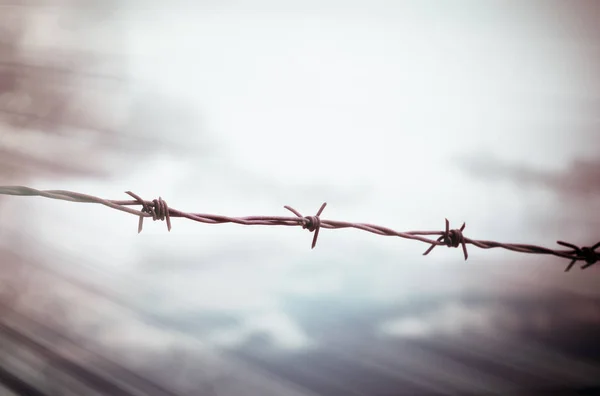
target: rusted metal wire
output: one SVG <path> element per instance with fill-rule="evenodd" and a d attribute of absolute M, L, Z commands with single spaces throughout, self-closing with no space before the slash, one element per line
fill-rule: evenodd
<path fill-rule="evenodd" d="M 449 247 L 462 247 L 464 258 L 468 259 L 467 244 L 484 249 L 499 248 L 522 253 L 551 255 L 571 260 L 570 264 L 566 267 L 565 272 L 569 271 L 577 261 L 583 261 L 582 270 L 589 267 L 600 261 L 600 254 L 597 250 L 600 246 L 600 241 L 591 247 L 579 247 L 573 244 L 557 240 L 557 243 L 570 249 L 557 250 L 535 245 L 508 243 L 472 239 L 464 236 L 465 223 L 458 229 L 450 229 L 449 220 L 445 220 L 445 231 L 413 231 L 399 232 L 386 227 L 370 224 L 321 219 L 320 217 L 327 203 L 323 203 L 315 216 L 304 216 L 290 206 L 283 206 L 297 217 L 271 216 L 258 216 L 232 217 L 212 214 L 188 213 L 168 207 L 167 203 L 160 197 L 151 201 L 144 200 L 130 191 L 125 192 L 135 200 L 109 200 L 85 194 L 62 190 L 39 190 L 22 186 L 0 186 L 0 194 L 4 195 L 27 196 L 37 196 L 73 202 L 101 204 L 118 210 L 139 216 L 138 233 L 142 231 L 144 218 L 150 217 L 154 220 L 166 220 L 168 230 L 171 231 L 171 218 L 180 217 L 208 224 L 214 224 L 233 223 L 242 225 L 299 226 L 314 233 L 312 248 L 316 246 L 320 228 L 330 229 L 355 228 L 379 235 L 391 236 L 420 241 L 431 245 L 422 255 L 428 255 L 435 246 L 442 245 Z M 141 205 L 141 210 L 128 208 L 135 205 Z M 439 236 L 436 240 L 431 239 L 426 236 Z"/>

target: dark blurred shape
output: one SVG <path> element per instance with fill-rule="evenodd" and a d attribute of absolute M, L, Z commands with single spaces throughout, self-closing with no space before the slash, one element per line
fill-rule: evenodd
<path fill-rule="evenodd" d="M 14 311 L 9 315 L 10 325 L 6 320 L 0 324 L 0 336 L 5 344 L 11 344 L 13 348 L 18 348 L 19 352 L 8 360 L 23 358 L 25 349 L 43 359 L 42 364 L 76 379 L 81 385 L 82 392 L 88 393 L 92 390 L 98 391 L 104 394 L 128 396 L 133 395 L 175 395 L 175 394 L 139 376 L 116 363 L 86 349 L 39 322 L 30 319 Z M 49 380 L 61 380 L 62 375 L 55 373 Z M 37 383 L 38 389 L 44 389 L 49 385 L 42 383 Z M 30 377 L 30 387 L 37 381 Z M 10 374 L 7 374 L 7 380 L 11 383 Z M 70 385 L 66 382 L 61 385 L 67 387 Z M 60 352 L 61 348 L 69 353 Z"/>
<path fill-rule="evenodd" d="M 72 176 L 103 177 L 111 173 L 110 157 L 118 149 L 127 149 L 127 141 L 118 132 L 119 120 L 112 116 L 116 106 L 122 106 L 127 80 L 120 72 L 125 64 L 122 57 L 64 47 L 60 45 L 42 46 L 30 41 L 26 34 L 35 26 L 34 16 L 47 12 L 37 7 L 28 7 L 24 4 L 16 4 L 10 7 L 0 4 L 0 184 L 43 177 L 68 177 Z M 60 306 L 49 296 L 42 302 L 35 292 L 41 285 L 36 280 L 36 273 L 14 252 L 35 249 L 35 242 L 29 238 L 27 243 L 0 247 L 0 254 L 0 391 L 9 390 L 18 395 L 39 395 L 62 394 L 65 387 L 82 395 L 93 393 L 116 395 L 168 395 L 173 393 L 96 354 L 93 363 L 84 364 L 78 360 L 90 355 L 89 351 L 44 324 L 27 317 L 20 311 L 28 306 L 44 306 L 68 323 L 69 306 Z M 68 7 L 55 2 L 54 12 L 64 19 L 77 19 L 87 14 L 87 23 L 70 26 L 72 36 L 85 41 L 85 33 L 93 20 L 97 24 L 92 8 L 73 17 Z M 51 293 L 54 285 L 47 284 L 42 287 Z"/>
<path fill-rule="evenodd" d="M 459 162 L 460 167 L 470 175 L 494 183 L 500 181 L 508 181 L 524 187 L 541 187 L 546 188 L 560 195 L 572 197 L 590 198 L 600 194 L 600 159 L 578 159 L 573 161 L 568 168 L 560 172 L 555 172 L 537 169 L 521 164 L 511 164 L 488 155 L 467 157 Z"/>
<path fill-rule="evenodd" d="M 490 185 L 498 185 L 504 183 L 517 187 L 514 191 L 523 201 L 523 206 L 527 208 L 523 222 L 528 224 L 532 228 L 546 235 L 550 232 L 555 234 L 557 239 L 566 239 L 574 244 L 591 246 L 598 242 L 598 230 L 600 230 L 600 174 L 600 159 L 580 158 L 571 161 L 563 170 L 555 171 L 540 169 L 520 163 L 510 163 L 489 155 L 467 156 L 457 161 L 459 168 L 468 175 Z M 543 193 L 550 192 L 549 199 L 541 206 L 539 200 L 533 199 L 529 193 Z M 551 216 L 547 215 L 549 206 L 554 208 Z"/>
<path fill-rule="evenodd" d="M 10 371 L 5 370 L 0 366 L 0 384 L 4 386 L 7 389 L 19 395 L 42 396 L 47 395 L 25 381 L 21 380 L 18 376 L 13 375 Z M 0 387 L 0 392 L 2 389 Z"/>
<path fill-rule="evenodd" d="M 64 177 L 74 175 L 103 176 L 107 171 L 98 143 L 114 140 L 116 119 L 110 116 L 114 111 L 110 108 L 123 94 L 123 79 L 116 75 L 96 70 L 104 68 L 108 56 L 91 52 L 87 53 L 74 49 L 63 49 L 60 45 L 42 46 L 30 42 L 26 34 L 35 24 L 34 16 L 42 11 L 28 7 L 3 7 L 0 16 L 0 134 L 0 180 L 49 175 Z M 74 36 L 81 35 L 85 41 L 85 31 L 73 32 Z M 118 59 L 110 59 L 111 63 L 124 63 Z M 97 103 L 103 103 L 101 109 Z"/>

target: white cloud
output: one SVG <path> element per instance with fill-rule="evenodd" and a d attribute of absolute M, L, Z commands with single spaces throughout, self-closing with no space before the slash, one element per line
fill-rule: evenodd
<path fill-rule="evenodd" d="M 431 312 L 423 312 L 416 316 L 402 317 L 380 324 L 380 331 L 384 334 L 406 338 L 425 338 L 437 335 L 455 335 L 467 334 L 472 332 L 494 334 L 502 334 L 507 327 L 512 327 L 516 324 L 514 320 L 520 320 L 514 313 L 492 304 L 488 306 L 471 306 L 465 305 L 458 301 L 444 304 Z"/>
<path fill-rule="evenodd" d="M 390 321 L 383 324 L 380 329 L 385 334 L 409 338 L 426 338 L 432 334 L 434 328 L 424 320 L 417 318 L 403 318 L 396 320 Z"/>
<path fill-rule="evenodd" d="M 208 335 L 207 339 L 213 344 L 218 346 L 231 347 L 239 346 L 249 339 L 252 335 L 259 334 L 268 336 L 274 347 L 278 349 L 289 351 L 304 350 L 307 348 L 315 347 L 315 343 L 283 312 L 272 311 L 263 313 L 253 314 L 242 320 L 240 324 L 233 327 L 223 329 L 219 329 Z"/>
<path fill-rule="evenodd" d="M 404 316 L 387 321 L 379 325 L 379 331 L 384 334 L 396 337 L 409 338 L 427 338 L 439 335 L 456 336 L 475 333 L 501 337 L 505 337 L 517 331 L 526 330 L 546 332 L 551 331 L 557 323 L 576 322 L 600 323 L 600 311 L 593 301 L 583 302 L 569 310 L 564 307 L 541 307 L 532 312 L 525 314 L 519 311 L 518 305 L 514 305 L 498 303 L 474 304 L 466 304 L 459 301 L 449 301 L 430 311 L 423 311 L 415 315 Z"/>

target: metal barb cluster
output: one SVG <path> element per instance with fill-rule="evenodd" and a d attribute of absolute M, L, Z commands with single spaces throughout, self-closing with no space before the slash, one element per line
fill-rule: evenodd
<path fill-rule="evenodd" d="M 558 244 L 572 248 L 573 252 L 577 257 L 573 258 L 569 265 L 565 268 L 565 272 L 568 272 L 577 261 L 580 260 L 587 262 L 580 269 L 585 269 L 591 266 L 600 261 L 600 252 L 596 252 L 596 248 L 600 247 L 600 242 L 590 247 L 582 247 L 580 248 L 573 244 L 562 241 L 557 241 Z"/>
<path fill-rule="evenodd" d="M 315 231 L 311 247 L 312 250 L 316 245 L 317 240 L 321 223 L 320 216 L 327 204 L 325 201 L 320 208 L 315 216 L 307 216 L 303 217 L 299 212 L 289 206 L 284 206 L 284 208 L 290 211 L 303 220 L 302 228 L 307 229 L 311 232 Z"/>
<path fill-rule="evenodd" d="M 126 191 L 126 193 L 136 199 L 142 207 L 142 212 L 150 214 L 152 217 L 153 221 L 166 219 L 168 231 L 170 232 L 171 228 L 169 209 L 166 202 L 160 197 L 152 201 L 152 205 L 147 204 L 142 198 L 130 191 Z M 139 216 L 138 233 L 141 233 L 143 226 L 143 216 Z"/>
<path fill-rule="evenodd" d="M 0 186 L 0 195 L 31 196 L 38 196 L 72 202 L 91 203 L 101 204 L 117 210 L 139 216 L 138 233 L 142 231 L 144 217 L 149 217 L 155 220 L 166 220 L 168 230 L 171 231 L 171 217 L 180 217 L 207 224 L 214 224 L 233 223 L 243 225 L 298 226 L 313 232 L 312 249 L 316 246 L 320 229 L 324 228 L 331 229 L 354 228 L 380 235 L 420 241 L 431 245 L 423 255 L 428 255 L 435 246 L 462 247 L 464 259 L 468 260 L 467 243 L 482 249 L 500 248 L 521 253 L 552 255 L 571 260 L 565 271 L 569 271 L 577 261 L 586 262 L 579 268 L 586 269 L 600 261 L 599 242 L 592 246 L 579 247 L 573 244 L 561 241 L 556 242 L 569 250 L 555 250 L 536 245 L 503 243 L 492 241 L 472 239 L 464 236 L 465 223 L 458 229 L 450 229 L 449 219 L 445 219 L 445 231 L 412 231 L 400 232 L 386 227 L 364 223 L 358 223 L 321 219 L 320 217 L 327 204 L 323 203 L 315 216 L 303 216 L 296 210 L 289 206 L 283 206 L 295 215 L 295 217 L 272 216 L 260 216 L 232 217 L 220 215 L 191 213 L 184 212 L 168 207 L 166 202 L 160 197 L 151 201 L 147 201 L 130 191 L 125 192 L 135 200 L 108 200 L 93 196 L 65 190 L 37 190 L 32 188 L 20 186 Z M 142 206 L 141 210 L 128 208 L 135 205 Z M 427 236 L 438 236 L 435 240 Z"/>
<path fill-rule="evenodd" d="M 468 254 L 465 239 L 462 232 L 465 229 L 466 223 L 463 223 L 460 229 L 449 229 L 449 223 L 448 219 L 445 219 L 445 230 L 442 236 L 437 239 L 437 242 L 443 242 L 446 246 L 455 248 L 459 246 L 462 246 L 465 262 L 468 258 Z M 422 255 L 428 255 L 433 249 L 437 245 L 433 244 Z"/>

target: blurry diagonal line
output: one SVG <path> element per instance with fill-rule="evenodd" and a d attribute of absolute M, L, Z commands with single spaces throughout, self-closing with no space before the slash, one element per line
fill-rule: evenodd
<path fill-rule="evenodd" d="M 51 364 L 60 366 L 72 374 L 77 378 L 82 380 L 97 389 L 101 389 L 104 391 L 109 391 L 111 395 L 120 396 L 126 396 L 135 395 L 121 386 L 117 385 L 89 370 L 81 366 L 76 364 L 50 349 L 39 342 L 27 336 L 20 331 L 4 323 L 0 323 L 0 334 L 7 336 L 19 344 L 23 345 L 47 359 Z"/>
<path fill-rule="evenodd" d="M 587 382 L 594 383 L 594 379 L 599 377 L 600 371 L 599 366 L 558 353 L 534 340 L 528 339 L 526 343 L 517 342 L 486 333 L 477 335 L 477 342 L 455 339 L 433 338 L 428 341 L 427 348 L 441 354 L 450 350 L 459 350 L 461 354 L 475 358 L 482 361 L 489 361 L 494 363 L 548 382 L 548 380 L 564 383 L 571 381 L 578 383 Z M 569 370 L 564 369 L 569 366 Z"/>
<path fill-rule="evenodd" d="M 24 323 L 24 327 L 28 329 L 35 328 L 42 329 L 45 334 L 49 334 L 55 339 L 59 339 L 71 345 L 76 346 L 79 350 L 92 356 L 105 367 L 114 367 L 120 376 L 129 384 L 135 384 L 141 389 L 145 389 L 145 395 L 167 395 L 176 396 L 176 394 L 156 382 L 142 376 L 131 370 L 114 360 L 92 349 L 82 345 L 78 342 L 65 334 L 58 332 L 42 322 L 17 311 L 8 304 L 1 304 L 3 315 L 9 314 L 10 318 L 16 318 Z M 34 267 L 41 270 L 63 279 L 83 291 L 90 292 L 126 309 L 137 316 L 140 316 L 139 312 L 132 308 L 125 300 L 102 288 L 96 286 L 89 282 L 78 279 L 78 277 L 67 272 L 60 272 L 49 266 L 41 263 L 37 260 L 31 260 L 21 256 L 16 252 L 9 251 L 14 255 L 13 259 L 28 266 Z M 144 319 L 156 319 L 151 317 L 149 313 Z M 72 367 L 68 365 L 67 368 Z"/>
<path fill-rule="evenodd" d="M 36 45 L 32 43 L 25 42 L 21 42 L 23 45 L 18 53 L 22 58 L 27 59 L 37 57 L 48 59 L 78 59 L 83 63 L 85 61 L 95 65 L 102 63 L 108 63 L 109 60 L 115 60 L 115 64 L 127 58 L 129 54 L 116 52 L 101 51 L 96 48 L 90 48 L 86 50 L 79 48 L 69 48 L 58 45 Z M 13 47 L 15 42 L 11 40 L 5 40 L 4 37 L 0 37 L 0 47 Z"/>
<path fill-rule="evenodd" d="M 379 376 L 387 378 L 396 382 L 408 384 L 429 394 L 445 394 L 448 388 L 440 385 L 439 380 L 428 377 L 414 370 L 412 366 L 398 366 L 398 356 L 395 356 L 396 360 L 390 362 L 382 363 L 380 359 L 374 359 L 367 353 L 357 354 L 355 350 L 349 353 L 347 344 L 337 347 L 329 341 L 321 345 L 320 349 L 330 355 L 329 359 L 324 359 L 319 367 L 314 367 L 299 365 L 293 368 L 296 370 L 302 370 L 308 375 L 316 377 L 323 381 L 330 382 L 341 389 L 347 389 L 348 385 L 344 383 L 334 383 L 333 378 L 325 373 L 331 372 L 335 372 L 337 366 L 351 366 L 356 367 L 362 372 L 374 371 Z M 332 365 L 329 361 L 333 357 L 337 362 Z M 364 349 L 369 349 L 368 346 Z"/>
<path fill-rule="evenodd" d="M 67 335 L 58 332 L 40 321 L 25 315 L 6 305 L 3 309 L 2 313 L 10 312 L 10 317 L 17 318 L 24 323 L 25 328 L 41 328 L 45 334 L 50 334 L 55 338 L 76 346 L 82 351 L 92 356 L 105 367 L 114 367 L 128 384 L 137 384 L 139 388 L 146 389 L 144 394 L 149 395 L 170 395 L 175 396 L 176 394 L 153 381 L 146 378 L 127 368 L 116 361 L 90 348 L 84 346 Z M 39 263 L 35 260 L 29 260 L 25 259 L 24 264 L 28 265 L 47 272 L 64 280 L 86 292 L 90 292 L 115 304 L 126 309 L 137 316 L 140 314 L 127 304 L 125 300 L 107 291 L 88 282 L 78 279 L 78 277 L 71 274 L 60 272 L 49 266 Z M 147 315 L 146 319 L 155 319 Z M 19 257 L 21 263 L 23 258 Z M 73 366 L 67 366 L 68 369 Z"/>
<path fill-rule="evenodd" d="M 201 343 L 196 334 L 188 332 L 172 326 L 165 322 L 164 318 L 143 306 L 140 306 L 115 293 L 106 290 L 106 287 L 99 287 L 93 284 L 87 279 L 83 279 L 67 270 L 65 271 L 60 271 L 53 267 L 37 260 L 31 260 L 25 259 L 25 264 L 49 273 L 58 277 L 70 283 L 83 291 L 90 292 L 113 303 L 122 308 L 123 308 L 138 320 L 153 324 L 155 326 L 181 335 L 190 336 L 193 341 Z M 143 284 L 138 280 L 124 280 L 122 275 L 117 278 L 111 279 L 110 283 L 117 281 L 125 282 L 128 286 L 128 290 L 133 292 L 137 295 L 145 295 L 152 291 L 152 286 Z M 313 393 L 302 385 L 287 379 L 283 377 L 277 376 L 277 381 L 284 384 L 288 388 L 293 388 L 299 390 L 304 395 L 313 395 Z M 120 364 L 96 351 L 88 350 L 100 359 L 122 368 Z M 245 366 L 245 362 L 240 361 L 233 356 L 228 355 L 228 359 L 241 366 Z M 251 371 L 262 373 L 262 368 L 253 365 Z M 123 367 L 124 372 L 130 372 L 139 377 L 139 375 Z M 70 340 L 65 334 L 60 334 L 62 339 Z M 45 246 L 46 249 L 53 249 L 52 246 Z M 273 373 L 269 372 L 263 374 L 268 375 Z M 14 251 L 13 254 L 19 254 Z"/>
<path fill-rule="evenodd" d="M 54 172 L 58 174 L 65 173 L 84 176 L 98 176 L 102 174 L 91 168 L 82 169 L 80 167 L 59 162 L 55 160 L 51 160 L 37 157 L 31 153 L 17 153 L 13 150 L 6 150 L 0 147 L 0 166 L 10 174 L 10 170 L 16 170 L 30 169 L 38 172 L 42 169 L 46 172 Z"/>
<path fill-rule="evenodd" d="M 58 332 L 54 331 L 47 326 L 8 307 L 11 318 L 17 319 L 28 329 L 39 329 L 45 334 L 77 347 L 81 351 L 91 355 L 104 367 L 114 367 L 113 373 L 119 372 L 120 379 L 100 374 L 99 370 L 91 370 L 70 359 L 41 342 L 37 341 L 17 328 L 5 322 L 0 324 L 0 333 L 27 347 L 50 361 L 53 366 L 58 366 L 91 386 L 116 396 L 145 395 L 155 395 L 176 396 L 176 394 L 142 377 L 111 360 L 91 351 Z"/>
<path fill-rule="evenodd" d="M 39 123 L 46 127 L 53 127 L 59 130 L 61 126 L 68 128 L 79 129 L 104 135 L 110 135 L 111 139 L 117 141 L 108 143 L 105 138 L 97 143 L 99 145 L 106 145 L 118 148 L 122 145 L 139 149 L 144 149 L 159 146 L 183 152 L 191 150 L 190 146 L 176 141 L 165 141 L 157 138 L 127 133 L 126 131 L 122 132 L 118 129 L 104 128 L 94 125 L 72 121 L 67 119 L 52 119 L 52 116 L 44 116 L 33 113 L 21 112 L 0 107 L 0 114 L 4 114 L 7 117 L 12 117 L 23 120 L 23 122 L 32 124 Z M 89 170 L 84 171 L 89 173 Z"/>
<path fill-rule="evenodd" d="M 491 387 L 504 395 L 511 387 L 511 382 L 494 374 L 483 372 L 478 366 L 468 366 L 438 353 L 429 352 L 415 343 L 404 343 L 399 346 L 390 347 L 390 344 L 383 343 L 381 339 L 371 339 L 367 344 L 359 337 L 349 336 L 345 333 L 328 338 L 323 348 L 328 349 L 349 362 L 357 361 L 356 356 L 360 356 L 359 363 L 367 366 L 376 367 L 382 371 L 397 377 L 403 381 L 410 383 L 434 393 L 443 393 L 443 391 L 462 394 L 466 389 L 479 389 L 482 394 Z M 352 315 L 353 322 L 366 326 L 371 323 L 358 315 Z M 349 351 L 347 345 L 353 345 Z M 430 362 L 437 362 L 431 366 Z"/>
<path fill-rule="evenodd" d="M 129 80 L 126 77 L 115 75 L 81 71 L 74 69 L 56 66 L 44 65 L 38 65 L 30 63 L 0 60 L 0 67 L 15 69 L 17 72 L 25 74 L 27 70 L 47 72 L 45 73 L 61 74 L 84 77 L 85 78 L 103 79 L 108 80 L 114 80 L 120 82 L 125 82 Z"/>
<path fill-rule="evenodd" d="M 50 2 L 46 1 L 38 1 L 16 0 L 14 1 L 5 1 L 0 3 L 0 7 L 24 8 L 49 9 L 47 8 L 54 9 L 60 8 L 61 9 L 68 8 L 66 9 L 85 10 L 93 10 L 99 8 L 95 4 L 91 2 L 87 4 L 83 3 L 68 4 L 61 4 L 58 2 L 54 4 Z"/>
<path fill-rule="evenodd" d="M 20 396 L 49 396 L 49 394 L 45 393 L 23 380 L 21 378 L 7 370 L 5 370 L 0 364 L 0 384 L 10 390 L 16 394 Z"/>
<path fill-rule="evenodd" d="M 400 232 L 386 227 L 370 224 L 321 219 L 319 215 L 326 205 L 324 203 L 316 216 L 304 216 L 289 206 L 284 207 L 294 213 L 297 217 L 271 216 L 257 216 L 235 217 L 211 214 L 191 213 L 185 212 L 168 207 L 165 201 L 160 197 L 151 201 L 146 201 L 129 191 L 126 193 L 137 199 L 133 200 L 109 200 L 85 194 L 62 190 L 39 190 L 22 186 L 0 186 L 0 194 L 22 196 L 39 196 L 48 198 L 73 202 L 101 204 L 118 210 L 139 216 L 138 233 L 142 230 L 143 219 L 149 217 L 155 220 L 166 220 L 170 232 L 170 217 L 180 217 L 207 224 L 214 224 L 233 223 L 243 225 L 298 226 L 315 233 L 312 243 L 313 249 L 320 228 L 332 229 L 353 228 L 384 236 L 394 236 L 426 243 L 431 245 L 423 255 L 427 255 L 435 246 L 462 247 L 465 259 L 468 259 L 466 245 L 469 244 L 484 249 L 499 248 L 522 253 L 552 255 L 568 259 L 572 261 L 565 271 L 569 270 L 575 261 L 584 261 L 583 269 L 591 266 L 600 260 L 600 254 L 597 250 L 600 246 L 600 241 L 593 246 L 580 248 L 575 245 L 559 241 L 561 245 L 571 247 L 567 250 L 550 249 L 542 246 L 471 239 L 463 236 L 464 224 L 458 229 L 450 229 L 447 218 L 444 231 L 410 231 Z M 141 210 L 129 209 L 135 205 L 143 206 Z M 432 240 L 424 236 L 438 236 L 437 240 Z"/>
<path fill-rule="evenodd" d="M 50 119 L 47 117 L 33 113 L 29 113 L 21 112 L 3 108 L 0 108 L 0 113 L 5 115 L 23 119 L 36 121 L 50 124 L 59 125 L 80 129 L 88 130 L 92 130 L 108 134 L 114 134 L 115 131 L 108 129 L 95 126 L 72 122 L 68 122 L 67 120 L 58 120 Z"/>

